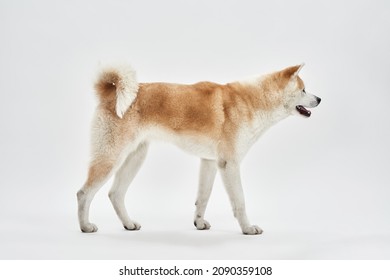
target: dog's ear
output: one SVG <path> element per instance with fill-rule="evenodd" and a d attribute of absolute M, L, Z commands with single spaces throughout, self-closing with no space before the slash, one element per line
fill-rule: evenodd
<path fill-rule="evenodd" d="M 299 73 L 305 64 L 306 63 L 301 63 L 299 66 L 299 67 L 295 73 L 293 74 L 296 76 L 298 76 Z"/>
<path fill-rule="evenodd" d="M 282 71 L 283 75 L 287 78 L 289 79 L 297 77 L 300 71 L 304 65 L 304 63 L 300 64 L 302 65 L 298 65 L 287 68 L 283 70 Z"/>

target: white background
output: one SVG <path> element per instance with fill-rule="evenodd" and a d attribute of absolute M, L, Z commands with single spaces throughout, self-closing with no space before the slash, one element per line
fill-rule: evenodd
<path fill-rule="evenodd" d="M 389 174 L 390 160 L 389 93 L 390 61 L 390 5 L 388 1 L 132 1 L 117 0 L 102 1 L 0 1 L 0 171 L 0 259 L 390 259 L 390 189 Z M 140 82 L 162 81 L 186 83 L 208 80 L 223 83 L 305 62 L 301 75 L 309 91 L 321 97 L 323 101 L 309 119 L 291 117 L 272 128 L 250 151 L 242 166 L 242 176 L 250 220 L 264 229 L 264 235 L 244 237 L 234 219 L 219 177 L 216 181 L 206 216 L 212 227 L 210 231 L 196 231 L 192 224 L 199 160 L 167 144 L 153 144 L 145 163 L 129 190 L 126 202 L 132 217 L 143 225 L 140 232 L 128 232 L 123 229 L 108 200 L 109 183 L 97 195 L 91 207 L 91 220 L 100 227 L 96 234 L 79 233 L 76 210 L 76 192 L 85 181 L 89 154 L 89 126 L 96 103 L 92 87 L 99 61 L 119 59 L 130 62 L 137 71 Z"/>

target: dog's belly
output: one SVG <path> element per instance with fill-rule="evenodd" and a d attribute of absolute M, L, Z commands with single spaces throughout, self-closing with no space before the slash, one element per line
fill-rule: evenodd
<path fill-rule="evenodd" d="M 146 134 L 146 140 L 162 141 L 174 144 L 175 145 L 185 151 L 193 155 L 206 159 L 216 159 L 216 148 L 217 146 L 216 141 L 214 141 L 208 137 L 204 136 L 185 134 L 171 132 L 167 130 L 159 128 L 148 129 L 150 130 Z"/>

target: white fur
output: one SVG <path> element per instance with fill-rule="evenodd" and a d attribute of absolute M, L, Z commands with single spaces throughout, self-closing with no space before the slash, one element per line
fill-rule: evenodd
<path fill-rule="evenodd" d="M 237 159 L 242 160 L 248 151 L 252 146 L 271 126 L 289 115 L 282 107 L 269 113 L 265 112 L 256 115 L 252 121 L 252 122 L 245 125 L 238 131 L 236 149 Z"/>
<path fill-rule="evenodd" d="M 210 229 L 210 225 L 205 219 L 204 221 L 204 216 L 207 205 L 212 189 L 217 170 L 217 165 L 215 160 L 210 160 L 202 159 L 201 164 L 199 176 L 199 182 L 197 198 L 195 203 L 196 207 L 195 215 L 194 220 L 194 224 L 198 230 Z"/>
<path fill-rule="evenodd" d="M 316 107 L 318 105 L 318 101 L 316 96 L 310 93 L 306 92 L 305 94 L 304 92 L 300 100 L 299 105 L 301 105 L 310 108 Z"/>
<path fill-rule="evenodd" d="M 141 138 L 147 141 L 162 141 L 174 144 L 175 145 L 185 151 L 200 158 L 209 159 L 217 159 L 217 143 L 213 142 L 212 139 L 204 137 L 187 135 L 180 135 L 172 133 L 161 127 L 151 127 L 150 129 L 146 130 Z"/>
<path fill-rule="evenodd" d="M 122 118 L 124 114 L 133 102 L 135 100 L 138 90 L 138 84 L 136 76 L 136 72 L 131 68 L 127 67 L 119 68 L 119 72 L 122 77 L 121 81 L 122 85 L 118 88 L 117 92 L 116 111 L 117 115 Z"/>
<path fill-rule="evenodd" d="M 136 222 L 131 220 L 127 212 L 124 202 L 124 198 L 128 188 L 141 166 L 146 156 L 148 147 L 148 143 L 144 143 L 139 145 L 137 149 L 129 154 L 124 162 L 118 171 L 117 171 L 113 185 L 109 193 L 109 197 L 118 216 L 125 228 L 129 230 L 138 230 L 141 226 Z"/>

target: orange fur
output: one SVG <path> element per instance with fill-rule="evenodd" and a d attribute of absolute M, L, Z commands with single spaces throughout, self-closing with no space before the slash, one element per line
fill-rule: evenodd
<path fill-rule="evenodd" d="M 102 161 L 95 161 L 90 165 L 88 173 L 88 177 L 85 185 L 89 187 L 95 186 L 93 185 L 105 179 L 112 169 L 113 165 L 114 164 L 104 160 Z"/>
<path fill-rule="evenodd" d="M 147 127 L 148 126 L 160 125 L 169 130 L 175 133 L 184 134 L 196 134 L 209 135 L 215 137 L 224 121 L 223 110 L 221 102 L 221 92 L 222 86 L 217 84 L 204 82 L 193 85 L 184 85 L 160 83 L 140 84 L 138 95 L 132 110 L 135 110 L 139 116 L 140 124 Z"/>

